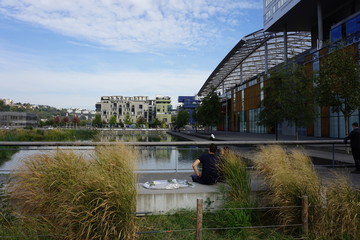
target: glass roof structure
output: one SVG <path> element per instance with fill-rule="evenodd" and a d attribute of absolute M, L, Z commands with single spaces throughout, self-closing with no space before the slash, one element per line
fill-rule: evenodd
<path fill-rule="evenodd" d="M 203 96 L 214 89 L 223 93 L 227 90 L 240 85 L 262 73 L 267 73 L 268 70 L 284 62 L 285 51 L 284 42 L 286 42 L 287 50 L 287 58 L 289 59 L 311 48 L 311 33 L 307 32 L 289 32 L 285 33 L 288 37 L 284 38 L 284 32 L 279 32 L 275 33 L 267 32 L 261 29 L 242 38 L 232 50 L 225 57 L 211 74 L 198 92 L 198 96 Z"/>

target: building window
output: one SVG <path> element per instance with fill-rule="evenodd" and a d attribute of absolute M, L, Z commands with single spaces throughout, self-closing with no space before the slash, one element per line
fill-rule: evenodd
<path fill-rule="evenodd" d="M 143 109 L 143 105 L 139 105 L 139 109 Z"/>
<path fill-rule="evenodd" d="M 342 25 L 338 26 L 332 29 L 331 32 L 331 42 L 333 42 L 333 43 L 341 39 L 342 37 L 342 26 L 340 26 Z"/>

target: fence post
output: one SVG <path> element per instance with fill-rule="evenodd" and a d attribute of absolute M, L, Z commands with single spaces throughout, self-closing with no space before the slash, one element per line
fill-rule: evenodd
<path fill-rule="evenodd" d="M 308 221 L 309 214 L 308 210 L 309 210 L 308 196 L 302 196 L 302 223 L 303 233 L 306 235 L 308 235 L 309 230 Z"/>
<path fill-rule="evenodd" d="M 202 238 L 202 230 L 203 212 L 203 199 L 197 199 L 197 214 L 196 231 L 196 240 L 201 240 Z"/>

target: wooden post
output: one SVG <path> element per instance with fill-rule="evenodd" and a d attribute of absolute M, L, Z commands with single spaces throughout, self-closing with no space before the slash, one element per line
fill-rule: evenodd
<path fill-rule="evenodd" d="M 302 226 L 304 235 L 308 235 L 309 230 L 308 221 L 309 214 L 308 210 L 309 210 L 308 196 L 303 196 L 302 199 Z"/>
<path fill-rule="evenodd" d="M 197 214 L 196 231 L 196 240 L 201 240 L 202 238 L 202 230 L 203 212 L 203 199 L 197 199 Z"/>

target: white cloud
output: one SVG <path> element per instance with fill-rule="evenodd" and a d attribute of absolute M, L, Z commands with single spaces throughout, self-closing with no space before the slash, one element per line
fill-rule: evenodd
<path fill-rule="evenodd" d="M 0 14 L 38 25 L 58 33 L 85 40 L 120 51 L 139 52 L 155 52 L 161 49 L 173 47 L 182 48 L 196 48 L 207 44 L 212 38 L 221 35 L 222 27 L 219 23 L 225 20 L 227 24 L 237 24 L 237 18 L 241 15 L 241 11 L 245 9 L 258 9 L 262 7 L 262 1 L 241 0 L 237 1 L 226 0 L 120 0 L 36 0 L 0 0 Z"/>

